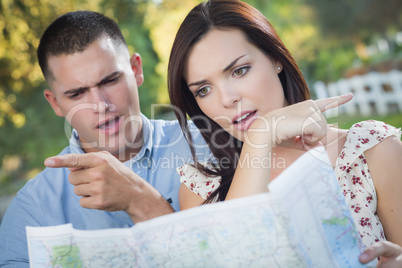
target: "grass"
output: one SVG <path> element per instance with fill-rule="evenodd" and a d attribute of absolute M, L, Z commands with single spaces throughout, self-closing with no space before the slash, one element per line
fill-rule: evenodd
<path fill-rule="evenodd" d="M 371 119 L 373 120 L 382 121 L 386 123 L 395 127 L 402 128 L 402 113 L 397 113 L 399 114 L 392 114 L 384 116 L 361 116 L 357 115 L 355 116 L 351 116 L 343 114 L 336 117 L 328 118 L 327 119 L 328 123 L 336 125 L 340 128 L 344 129 L 348 129 L 354 124 L 358 122 Z"/>

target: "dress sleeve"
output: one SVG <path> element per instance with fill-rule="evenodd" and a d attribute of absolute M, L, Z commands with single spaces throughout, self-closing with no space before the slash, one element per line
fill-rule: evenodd
<path fill-rule="evenodd" d="M 380 121 L 371 120 L 367 120 L 354 124 L 350 129 L 348 133 L 347 139 L 342 150 L 342 151 L 337 160 L 337 165 L 343 169 L 339 172 L 345 172 L 355 160 L 363 154 L 367 150 L 373 147 L 378 144 L 385 139 L 391 136 L 395 136 L 401 138 L 401 128 L 396 128 L 385 123 Z"/>
<path fill-rule="evenodd" d="M 377 214 L 377 195 L 373 180 L 364 153 L 366 151 L 375 146 L 388 137 L 393 136 L 400 138 L 401 133 L 400 129 L 391 126 L 383 122 L 371 120 L 355 123 L 349 130 L 346 141 L 340 154 L 338 157 L 335 171 L 338 181 L 355 223 L 356 227 L 365 246 L 370 246 L 376 242 L 386 240 L 381 222 Z"/>
<path fill-rule="evenodd" d="M 201 197 L 206 200 L 210 196 L 213 191 L 219 187 L 221 180 L 221 176 L 210 177 L 205 175 L 198 170 L 191 164 L 187 164 L 176 169 L 179 174 L 181 178 L 180 181 L 185 185 L 193 192 Z"/>

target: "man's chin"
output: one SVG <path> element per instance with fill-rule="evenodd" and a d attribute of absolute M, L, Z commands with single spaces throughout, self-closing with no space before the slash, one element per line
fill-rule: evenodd
<path fill-rule="evenodd" d="M 81 147 L 83 150 L 83 151 L 87 153 L 92 152 L 106 151 L 113 155 L 116 155 L 126 150 L 126 147 L 124 146 L 118 147 L 120 146 L 104 146 L 106 145 L 101 146 L 100 147 L 98 142 L 94 142 L 92 143 L 81 143 Z"/>
<path fill-rule="evenodd" d="M 105 140 L 100 140 L 90 143 L 81 141 L 81 146 L 84 152 L 88 153 L 90 152 L 107 151 L 121 161 L 124 161 L 130 159 L 140 151 L 142 147 L 142 143 L 138 143 L 132 142 L 130 143 L 121 137 L 117 137 Z"/>

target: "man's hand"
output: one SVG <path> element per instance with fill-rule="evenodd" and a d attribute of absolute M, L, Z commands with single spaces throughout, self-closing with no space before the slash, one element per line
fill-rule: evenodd
<path fill-rule="evenodd" d="M 124 211 L 128 213 L 134 222 L 138 222 L 148 220 L 156 217 L 174 212 L 172 208 L 158 191 L 127 167 L 124 165 L 108 152 L 95 152 L 97 153 L 75 154 L 70 154 L 52 157 L 45 160 L 45 165 L 52 168 L 65 167 L 70 169 L 69 181 L 74 187 L 74 192 L 79 196 L 83 196 L 80 200 L 80 205 L 85 208 L 112 211 Z"/>

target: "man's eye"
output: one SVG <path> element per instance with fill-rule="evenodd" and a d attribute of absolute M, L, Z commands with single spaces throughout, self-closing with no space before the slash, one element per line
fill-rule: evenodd
<path fill-rule="evenodd" d="M 115 77 L 115 78 L 108 80 L 107 83 L 112 83 L 118 80 L 119 77 Z"/>
<path fill-rule="evenodd" d="M 76 98 L 82 94 L 84 92 L 80 90 L 81 91 L 78 91 L 70 95 L 69 96 L 70 99 L 72 99 Z"/>

